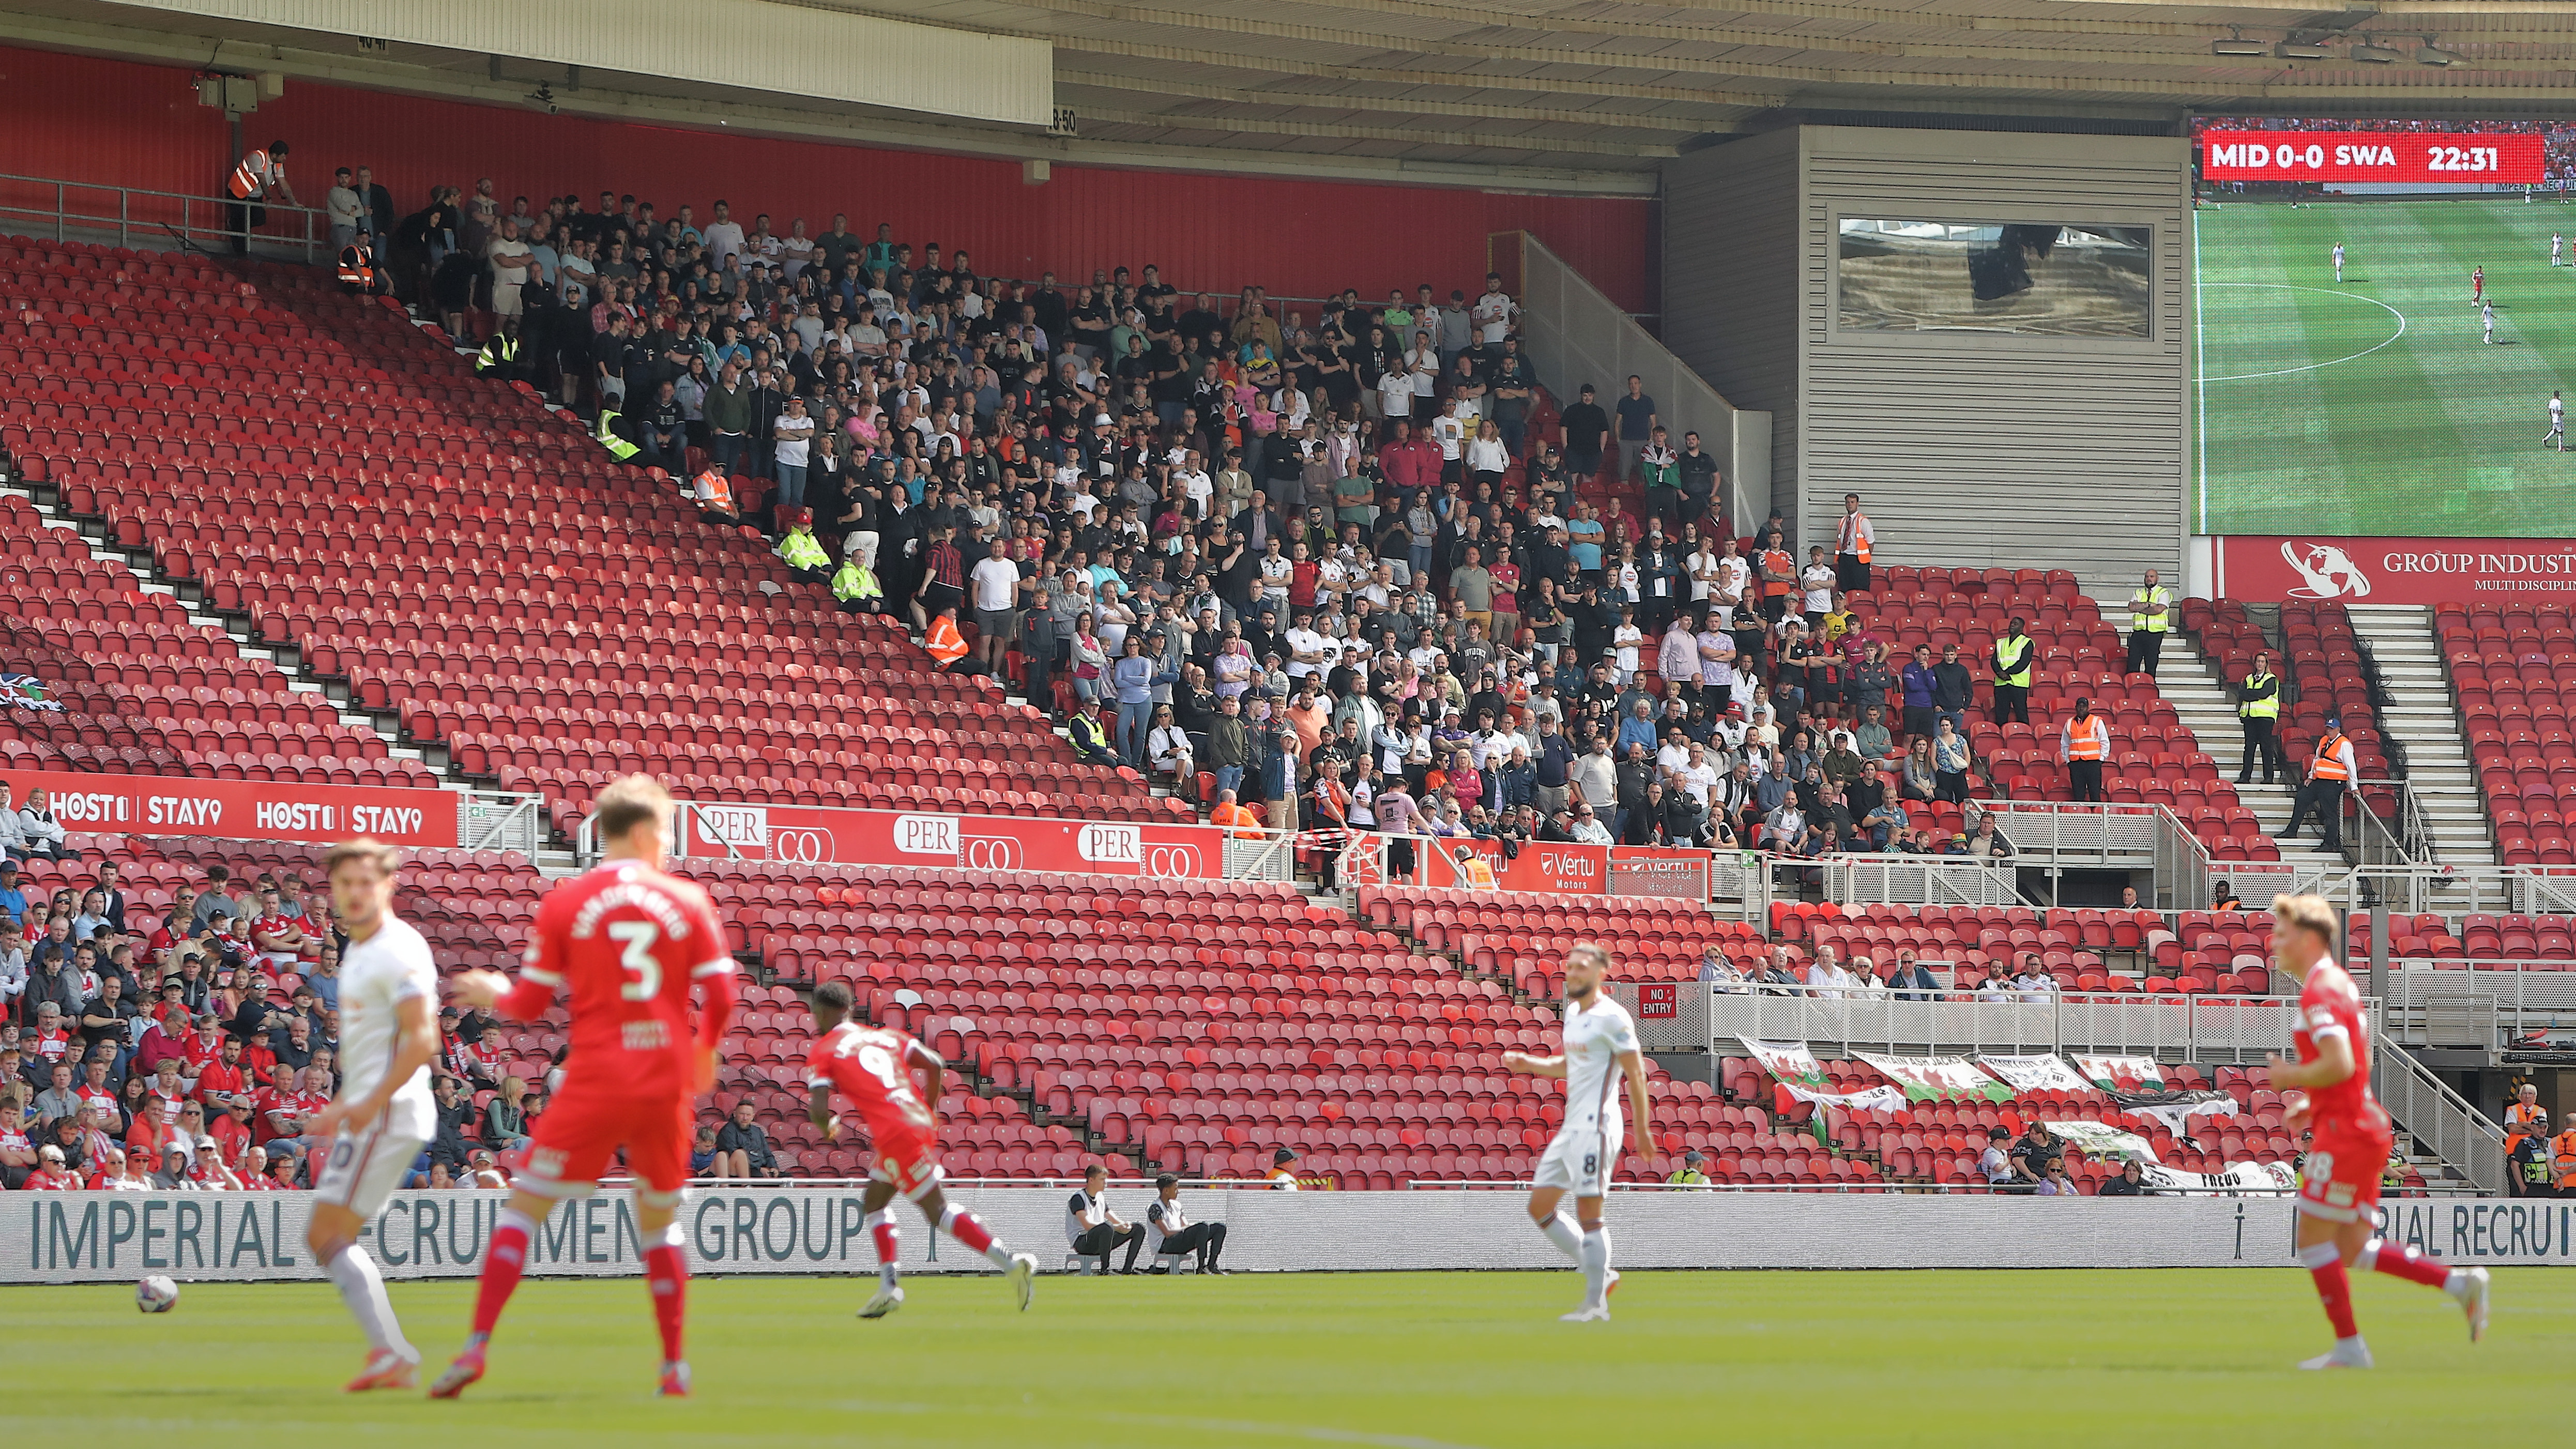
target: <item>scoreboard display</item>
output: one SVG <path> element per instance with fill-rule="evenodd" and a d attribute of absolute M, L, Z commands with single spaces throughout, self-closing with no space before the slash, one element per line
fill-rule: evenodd
<path fill-rule="evenodd" d="M 2207 180 L 2449 185 L 2540 184 L 2545 180 L 2545 138 L 2538 133 L 2445 133 L 2377 131 L 2208 131 L 2201 133 L 2202 173 Z"/>

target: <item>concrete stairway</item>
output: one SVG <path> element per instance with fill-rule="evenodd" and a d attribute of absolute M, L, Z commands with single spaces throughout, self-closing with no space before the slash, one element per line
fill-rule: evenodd
<path fill-rule="evenodd" d="M 2158 688 L 2196 738 L 2200 750 L 2216 760 L 2221 775 L 2232 779 L 2243 757 L 2242 735 L 2235 706 L 2216 666 L 2191 638 L 2177 632 L 2168 635 L 2162 652 Z M 2295 789 L 2294 776 L 2284 773 L 2271 788 L 2262 784 L 2259 769 L 2252 784 L 2238 786 L 2239 799 L 2256 817 L 2266 834 L 2277 834 L 2288 821 Z M 2313 840 L 2316 827 L 2310 825 L 2308 835 Z"/>
<path fill-rule="evenodd" d="M 2356 635 L 2376 662 L 2390 705 L 2380 717 L 2381 732 L 2401 743 L 2407 755 L 2409 781 L 2426 819 L 2437 862 L 2452 867 L 2493 866 L 2497 858 L 2492 832 L 2434 632 L 2431 610 L 2420 606 L 2347 604 Z"/>

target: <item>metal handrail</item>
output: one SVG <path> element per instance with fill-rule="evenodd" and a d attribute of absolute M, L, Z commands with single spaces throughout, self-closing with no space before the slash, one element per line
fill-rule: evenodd
<path fill-rule="evenodd" d="M 2446 1162 L 2461 1168 L 2478 1188 L 2488 1193 L 2503 1193 L 2507 1181 L 2503 1131 L 2406 1052 L 2374 1034 L 2374 1092 L 2385 1108 L 2418 1142 Z"/>
<path fill-rule="evenodd" d="M 1927 1049 L 1938 1052 L 2066 1050 L 2138 1053 L 2172 1060 L 2260 1062 L 2270 1053 L 2290 1050 L 2298 1004 L 2292 999 L 2189 993 L 2097 993 L 2050 991 L 2048 1001 L 1990 1000 L 1954 986 L 1924 1000 L 1880 988 L 1832 996 L 1807 988 L 1753 984 L 1727 987 L 1707 986 L 1706 1051 L 1721 1052 L 1738 1036 L 1828 1044 L 1835 1051 Z M 2379 1003 L 2365 1000 L 2376 1032 Z"/>
<path fill-rule="evenodd" d="M 73 240 L 67 233 L 74 230 L 114 230 L 119 247 L 132 247 L 138 235 L 150 241 L 172 235 L 191 245 L 208 242 L 226 246 L 237 233 L 231 227 L 231 209 L 243 204 L 228 196 L 213 196 L 0 172 L 0 217 L 50 220 L 55 242 Z M 268 213 L 267 230 L 253 230 L 251 240 L 296 248 L 307 265 L 321 262 L 329 234 L 326 213 L 317 208 L 262 201 L 255 203 Z M 81 192 L 108 193 L 115 198 L 114 212 L 75 209 L 71 194 Z M 25 205 L 14 199 L 26 185 L 51 189 L 50 206 Z M 281 220 L 297 223 L 301 234 L 278 228 Z"/>

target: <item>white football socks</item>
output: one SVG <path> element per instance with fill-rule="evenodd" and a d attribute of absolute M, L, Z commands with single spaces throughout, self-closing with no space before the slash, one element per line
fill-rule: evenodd
<path fill-rule="evenodd" d="M 421 1354 L 405 1340 L 391 1306 L 378 1268 L 363 1246 L 352 1244 L 326 1264 L 326 1270 L 348 1308 L 361 1327 L 372 1350 L 389 1350 L 409 1361 L 418 1362 Z"/>
<path fill-rule="evenodd" d="M 1581 1236 L 1579 1261 L 1586 1283 L 1586 1306 L 1597 1306 L 1605 1302 L 1610 1270 L 1611 1242 L 1609 1233 L 1605 1224 L 1586 1232 Z"/>
<path fill-rule="evenodd" d="M 1571 1261 L 1581 1265 L 1583 1250 L 1583 1236 L 1573 1221 L 1560 1211 L 1538 1225 L 1547 1238 Z"/>

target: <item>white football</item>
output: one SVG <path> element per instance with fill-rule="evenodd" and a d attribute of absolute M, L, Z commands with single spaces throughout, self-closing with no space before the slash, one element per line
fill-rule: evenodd
<path fill-rule="evenodd" d="M 170 1278 L 163 1275 L 151 1275 L 140 1280 L 136 1287 L 136 1303 L 138 1310 L 144 1313 L 164 1313 L 174 1308 L 179 1296 L 178 1285 Z"/>

